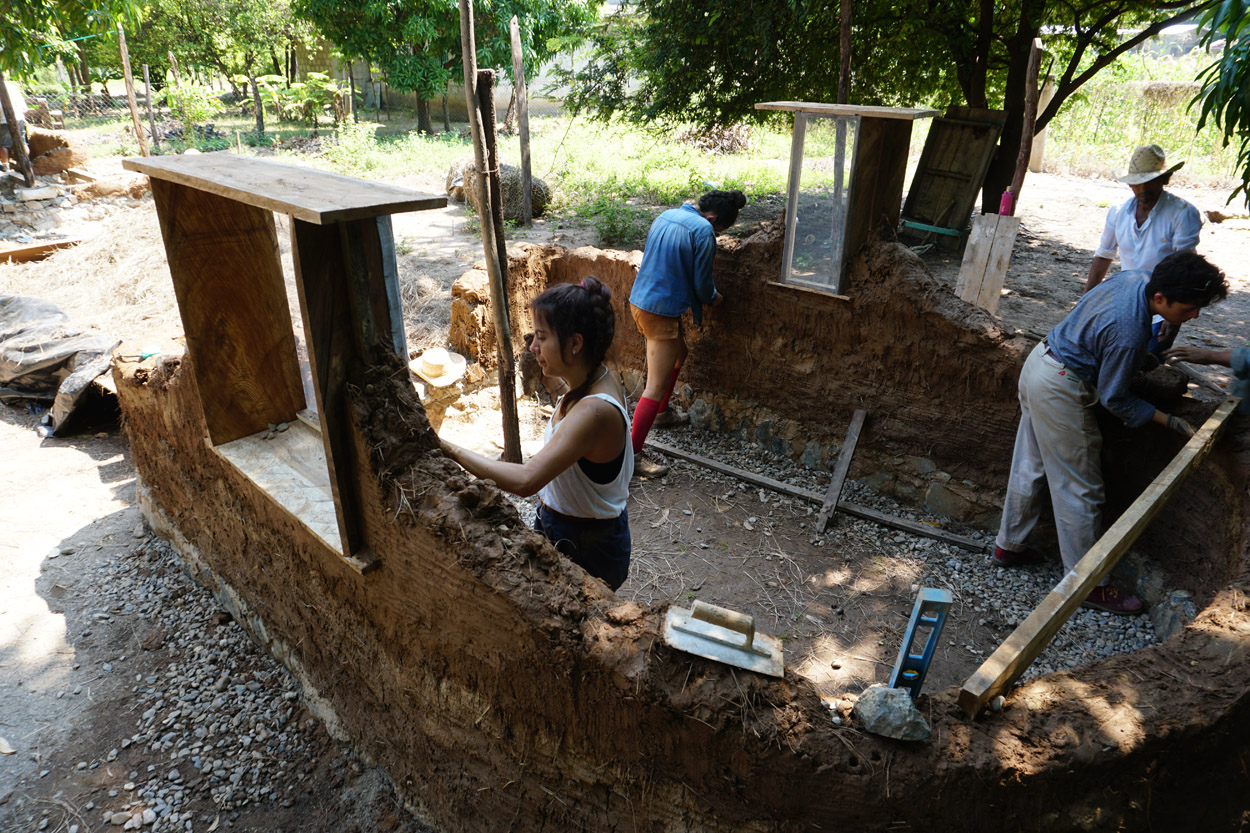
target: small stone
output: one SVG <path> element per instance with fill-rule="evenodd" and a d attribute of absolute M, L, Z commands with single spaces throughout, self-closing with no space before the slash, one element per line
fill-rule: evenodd
<path fill-rule="evenodd" d="M 1005 702 L 1005 697 L 1002 695 L 997 695 L 989 701 L 989 710 L 994 713 L 1002 712 Z"/>
<path fill-rule="evenodd" d="M 153 809 L 148 808 L 143 811 L 142 816 L 142 825 L 151 825 L 156 821 L 157 815 Z"/>
<path fill-rule="evenodd" d="M 109 823 L 113 825 L 124 825 L 130 820 L 131 816 L 129 813 L 121 812 L 115 812 L 110 815 L 108 819 Z"/>
<path fill-rule="evenodd" d="M 142 523 L 139 523 L 134 529 L 132 534 L 134 538 L 139 539 L 146 537 L 146 533 L 144 527 Z"/>

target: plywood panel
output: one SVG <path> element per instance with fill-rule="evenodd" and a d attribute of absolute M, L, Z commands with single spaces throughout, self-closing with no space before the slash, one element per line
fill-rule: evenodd
<path fill-rule="evenodd" d="M 944 118 L 935 119 L 924 147 L 903 211 L 903 218 L 913 222 L 962 231 L 971 213 L 995 150 L 1005 117 L 1004 111 L 951 107 Z"/>
<path fill-rule="evenodd" d="M 211 439 L 217 445 L 265 430 L 268 425 L 290 421 L 305 404 L 272 213 L 179 184 L 153 179 L 152 186 L 178 304 Z"/>
<path fill-rule="evenodd" d="M 401 212 L 446 207 L 446 197 L 426 194 L 408 189 L 266 160 L 229 154 L 204 154 L 200 155 L 123 159 L 123 168 L 147 174 L 154 181 L 161 180 L 180 184 L 253 206 L 288 214 L 304 221 L 322 225 L 356 219 L 369 218 Z"/>
<path fill-rule="evenodd" d="M 873 230 L 883 225 L 893 229 L 899 218 L 911 131 L 911 122 L 893 119 L 863 118 L 859 134 L 848 218 L 849 228 L 846 240 L 845 259 L 851 258 L 866 241 Z"/>

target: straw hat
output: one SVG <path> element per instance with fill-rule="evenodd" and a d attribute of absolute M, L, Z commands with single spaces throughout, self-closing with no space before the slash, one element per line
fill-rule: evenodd
<path fill-rule="evenodd" d="M 412 371 L 434 387 L 442 387 L 452 384 L 466 372 L 467 358 L 438 347 L 425 350 L 420 356 L 410 362 L 409 366 Z"/>
<path fill-rule="evenodd" d="M 1117 178 L 1120 182 L 1131 185 L 1142 184 L 1170 173 L 1182 167 L 1185 162 L 1180 162 L 1168 169 L 1165 152 L 1159 145 L 1140 146 L 1134 151 L 1130 159 L 1127 173 Z"/>

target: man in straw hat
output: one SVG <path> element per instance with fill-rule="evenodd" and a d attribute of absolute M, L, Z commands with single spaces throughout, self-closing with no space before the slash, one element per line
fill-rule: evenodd
<path fill-rule="evenodd" d="M 1102 281 L 1118 251 L 1122 271 L 1140 270 L 1149 273 L 1165 257 L 1173 252 L 1194 250 L 1198 242 L 1202 219 L 1197 208 L 1186 201 L 1164 190 L 1173 172 L 1183 166 L 1184 161 L 1168 167 L 1164 150 L 1159 145 L 1146 145 L 1136 149 L 1130 159 L 1127 173 L 1116 178 L 1133 189 L 1133 197 L 1108 212 L 1103 234 L 1089 271 L 1085 291 L 1089 291 Z"/>

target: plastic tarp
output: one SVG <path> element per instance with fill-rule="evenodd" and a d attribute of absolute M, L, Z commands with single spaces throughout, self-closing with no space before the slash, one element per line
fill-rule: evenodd
<path fill-rule="evenodd" d="M 38 298 L 0 295 L 0 401 L 7 403 L 24 400 L 52 401 L 51 423 L 54 434 L 64 425 L 96 378 L 109 371 L 113 352 L 121 342 L 99 334 L 87 333 L 70 325 L 68 316 L 56 305 Z"/>

